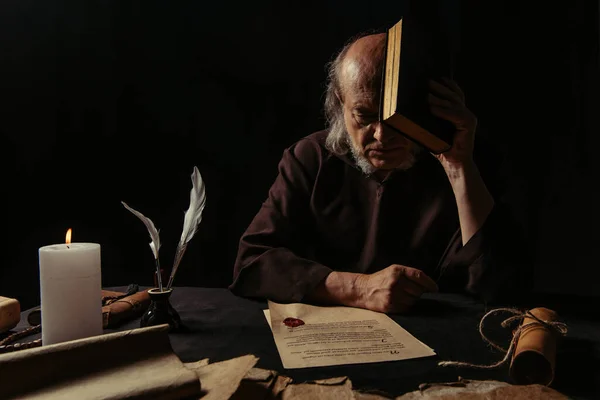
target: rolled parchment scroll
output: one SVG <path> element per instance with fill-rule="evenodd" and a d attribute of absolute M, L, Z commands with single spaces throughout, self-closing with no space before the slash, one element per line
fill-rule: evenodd
<path fill-rule="evenodd" d="M 560 335 L 553 327 L 538 321 L 530 316 L 525 315 L 521 324 L 521 332 L 519 336 L 509 370 L 510 377 L 518 384 L 535 384 L 550 385 L 554 378 L 555 363 L 557 342 Z M 529 312 L 540 320 L 546 322 L 554 322 L 558 320 L 558 315 L 552 310 L 540 307 L 532 309 Z"/>
<path fill-rule="evenodd" d="M 103 321 L 103 328 L 112 328 L 118 326 L 122 323 L 141 316 L 147 309 L 150 303 L 150 298 L 148 291 L 144 290 L 118 300 L 117 300 L 106 306 L 102 307 Z"/>

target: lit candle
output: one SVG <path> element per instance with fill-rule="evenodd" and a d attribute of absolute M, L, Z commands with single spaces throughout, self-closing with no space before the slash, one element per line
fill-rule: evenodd
<path fill-rule="evenodd" d="M 71 229 L 69 229 L 66 238 L 66 243 L 46 246 L 39 248 L 40 285 L 42 320 L 42 344 L 47 345 L 102 334 L 101 277 L 101 264 L 100 245 L 96 243 L 71 243 Z"/>

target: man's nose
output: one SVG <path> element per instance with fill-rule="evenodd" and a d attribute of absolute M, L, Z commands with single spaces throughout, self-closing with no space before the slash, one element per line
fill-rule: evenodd
<path fill-rule="evenodd" d="M 379 122 L 376 122 L 374 127 L 375 129 L 373 136 L 376 140 L 383 144 L 384 144 L 391 141 L 395 137 L 395 133 L 393 132 L 382 123 L 378 121 Z"/>

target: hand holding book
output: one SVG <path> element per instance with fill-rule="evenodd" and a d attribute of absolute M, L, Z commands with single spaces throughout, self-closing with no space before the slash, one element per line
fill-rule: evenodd
<path fill-rule="evenodd" d="M 428 102 L 429 80 L 444 77 L 453 78 L 460 40 L 460 8 L 453 2 L 445 2 L 441 0 L 410 0 L 401 20 L 387 30 L 385 58 L 382 79 L 379 119 L 382 123 L 416 142 L 434 154 L 439 154 L 449 151 L 452 147 L 456 127 L 445 119 L 431 113 Z"/>
<path fill-rule="evenodd" d="M 477 124 L 477 119 L 473 113 L 466 107 L 465 100 L 465 96 L 463 92 L 456 82 L 447 78 L 442 78 L 440 81 L 430 80 L 429 87 L 428 101 L 431 113 L 436 116 L 451 123 L 456 128 L 451 149 L 441 154 L 434 154 L 446 169 L 453 168 L 472 162 L 472 158 L 474 143 L 474 137 Z"/>

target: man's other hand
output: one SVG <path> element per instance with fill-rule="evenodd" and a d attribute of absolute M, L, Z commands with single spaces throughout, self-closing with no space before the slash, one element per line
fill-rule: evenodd
<path fill-rule="evenodd" d="M 422 271 L 417 269 L 401 265 L 395 264 L 373 274 L 361 275 L 357 280 L 357 286 L 361 287 L 362 297 L 360 302 L 364 308 L 375 311 L 387 313 L 400 313 L 407 312 L 415 303 L 423 293 L 434 292 L 438 292 L 438 286 L 433 280 Z"/>
<path fill-rule="evenodd" d="M 435 115 L 450 122 L 456 127 L 456 131 L 452 148 L 448 151 L 441 154 L 435 155 L 447 171 L 455 169 L 461 166 L 472 162 L 475 133 L 477 125 L 477 118 L 467 107 L 465 103 L 465 96 L 462 90 L 456 82 L 444 77 L 441 81 L 430 81 L 429 86 L 430 92 L 428 98 L 431 112 Z"/>

